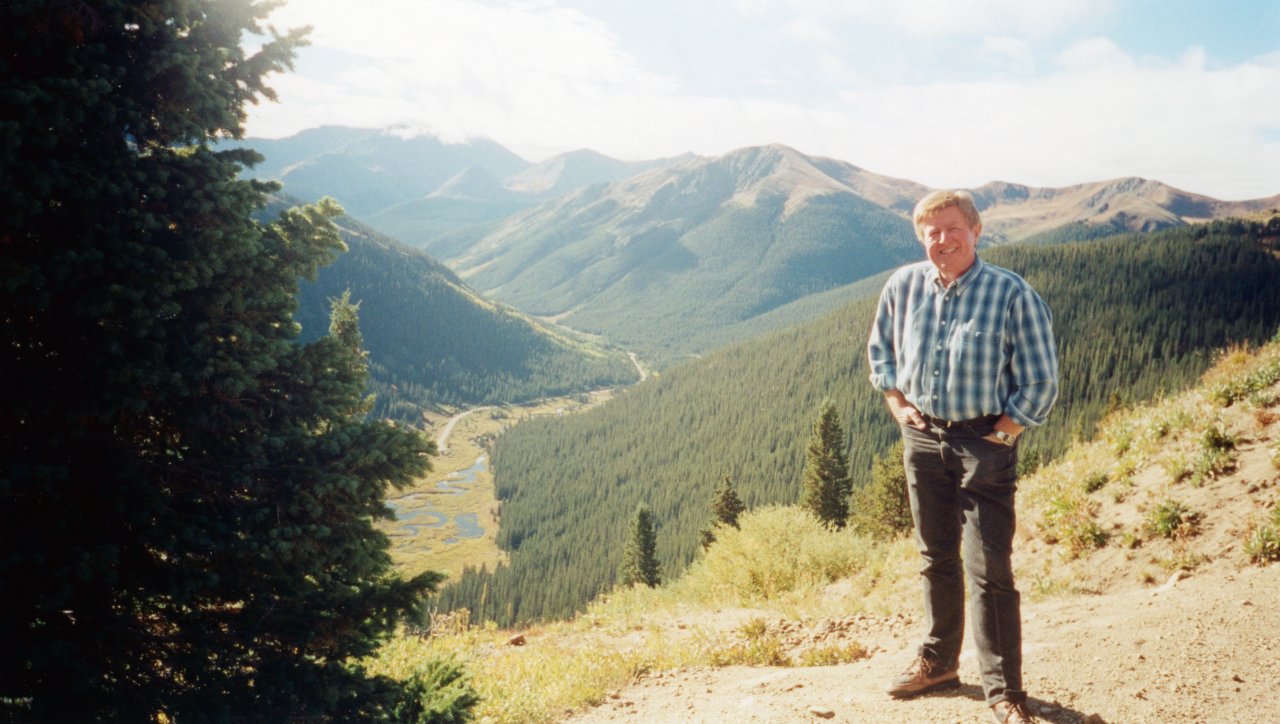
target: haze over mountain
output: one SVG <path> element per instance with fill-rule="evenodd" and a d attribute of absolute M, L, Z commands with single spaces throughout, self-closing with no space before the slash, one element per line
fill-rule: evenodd
<path fill-rule="evenodd" d="M 281 139 L 246 139 L 227 144 L 252 148 L 264 156 L 264 161 L 249 172 L 251 176 L 282 181 L 285 193 L 311 202 L 327 195 L 339 201 L 350 214 L 362 218 L 402 201 L 426 196 L 469 167 L 476 166 L 499 178 L 529 168 L 529 162 L 497 143 L 487 139 L 474 139 L 459 143 L 447 143 L 431 135 L 405 136 L 389 131 L 340 127 L 321 127 Z"/>
<path fill-rule="evenodd" d="M 819 294 L 805 306 L 808 314 L 820 313 L 868 291 L 868 284 L 840 289 L 895 266 L 923 258 L 907 217 L 916 201 L 931 189 L 912 181 L 881 176 L 840 160 L 809 157 L 783 145 L 742 149 L 714 159 L 695 158 L 601 188 L 590 187 L 513 216 L 468 246 L 451 248 L 447 262 L 479 290 L 527 311 L 612 338 L 661 364 L 706 351 L 714 345 L 801 320 L 796 315 L 774 314 L 767 324 L 759 318 L 783 306 Z M 1124 179 L 1056 189 L 1041 189 L 996 182 L 973 190 L 983 212 L 987 245 L 1037 238 L 1068 228 L 1076 239 L 1129 230 L 1147 231 L 1278 206 L 1280 196 L 1251 202 L 1222 202 L 1142 179 Z"/>
<path fill-rule="evenodd" d="M 453 272 L 424 253 L 392 240 L 348 216 L 337 222 L 348 251 L 318 273 L 316 282 L 302 282 L 296 318 L 302 327 L 301 339 L 312 340 L 328 332 L 330 301 L 349 289 L 352 302 L 358 304 L 364 344 L 369 353 L 370 389 L 376 396 L 374 415 L 418 423 L 424 410 L 441 405 L 502 404 L 628 383 L 636 379 L 634 367 L 622 351 L 583 339 L 580 335 L 487 300 L 463 283 Z"/>
<path fill-rule="evenodd" d="M 329 127 L 274 141 L 245 141 L 269 158 L 253 173 L 282 180 L 288 192 L 317 197 L 330 194 L 377 229 L 443 260 L 479 291 L 527 312 L 608 337 L 662 366 L 729 342 L 803 321 L 877 288 L 868 279 L 897 265 L 922 258 L 907 218 L 914 203 L 931 189 L 913 181 L 885 176 L 837 159 L 811 157 L 783 145 L 744 148 L 717 158 L 685 157 L 628 163 L 582 149 L 532 165 L 490 140 L 449 144 L 428 136 L 406 139 L 389 132 Z M 1280 196 L 1231 203 L 1185 192 L 1152 180 L 1124 177 L 1061 188 L 1039 188 L 1000 181 L 972 189 L 984 215 L 984 244 L 1078 240 L 1121 231 L 1152 231 L 1280 206 Z"/>
<path fill-rule="evenodd" d="M 673 159 L 664 159 L 645 161 L 621 161 L 588 149 L 581 149 L 554 156 L 506 179 L 506 187 L 519 193 L 540 198 L 548 198 L 561 195 L 592 184 L 620 181 L 657 166 L 669 165 L 694 158 L 692 153 Z"/>
<path fill-rule="evenodd" d="M 327 195 L 341 202 L 348 212 L 405 243 L 420 247 L 449 233 L 496 220 L 549 198 L 589 185 L 618 181 L 653 167 L 674 163 L 678 158 L 625 162 L 586 149 L 562 154 L 533 164 L 488 138 L 451 143 L 430 135 L 409 136 L 398 131 L 329 126 L 307 130 L 283 139 L 250 138 L 226 144 L 253 148 L 266 159 L 248 173 L 254 177 L 281 181 L 287 194 L 311 202 Z"/>
<path fill-rule="evenodd" d="M 913 259 L 918 251 L 909 225 L 899 214 L 863 199 L 817 169 L 807 157 L 781 145 L 740 150 L 716 159 L 696 158 L 606 186 L 591 186 L 514 216 L 449 262 L 472 286 L 530 313 L 555 318 L 570 326 L 601 333 L 652 358 L 667 361 L 701 350 L 699 339 L 705 332 L 749 320 L 799 298 L 845 285 Z"/>

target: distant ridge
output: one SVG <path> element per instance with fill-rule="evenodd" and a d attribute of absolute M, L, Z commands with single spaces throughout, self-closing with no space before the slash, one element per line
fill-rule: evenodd
<path fill-rule="evenodd" d="M 516 195 L 504 186 L 480 165 L 471 165 L 454 176 L 428 195 L 427 198 L 475 201 L 508 202 L 515 200 Z"/>
<path fill-rule="evenodd" d="M 531 164 L 511 151 L 490 139 L 473 139 L 452 144 L 432 135 L 408 136 L 389 130 L 324 127 L 307 131 L 282 139 L 247 138 L 241 141 L 226 142 L 226 146 L 245 146 L 260 152 L 266 160 L 247 173 L 251 176 L 282 181 L 285 193 L 311 202 L 323 196 L 335 197 L 352 214 L 363 218 L 402 201 L 426 196 L 469 167 L 478 166 L 497 179 L 520 172 Z"/>
<path fill-rule="evenodd" d="M 474 287 L 521 310 L 613 339 L 661 367 L 703 353 L 718 345 L 805 319 L 867 292 L 864 280 L 920 256 L 908 216 L 929 186 L 880 174 L 838 159 L 810 156 L 780 144 L 743 148 L 712 158 L 689 155 L 650 161 L 621 161 L 584 148 L 531 164 L 490 140 L 448 143 L 431 136 L 403 137 L 397 133 L 326 126 L 274 141 L 245 141 L 268 157 L 254 175 L 283 180 L 286 192 L 313 199 L 328 194 L 380 231 L 441 258 Z M 1186 192 L 1153 180 L 1129 177 L 1048 189 L 997 180 L 972 190 L 984 215 L 983 245 L 1075 242 L 1123 231 L 1151 231 L 1280 208 L 1280 195 L 1245 201 L 1224 201 Z"/>
<path fill-rule="evenodd" d="M 986 232 L 1001 241 L 1018 241 L 1071 224 L 1084 224 L 1118 231 L 1151 231 L 1232 216 L 1244 216 L 1280 206 L 1280 195 L 1247 201 L 1224 201 L 1180 190 L 1160 182 L 1134 177 L 1128 177 L 1059 188 L 1036 188 L 1000 182 L 987 184 L 973 191 L 982 211 Z"/>
<path fill-rule="evenodd" d="M 446 260 L 470 285 L 529 313 L 557 318 L 570 326 L 605 335 L 661 364 L 703 351 L 699 339 L 706 333 L 750 320 L 805 296 L 835 289 L 915 258 L 919 253 L 908 223 L 901 214 L 868 201 L 794 149 L 775 145 L 743 149 L 712 159 L 694 157 L 610 184 L 586 187 L 510 217 Z"/>
<path fill-rule="evenodd" d="M 671 165 L 694 157 L 691 153 L 677 158 L 630 162 L 618 160 L 588 149 L 580 150 L 559 154 L 505 179 L 504 184 L 511 191 L 528 196 L 543 198 L 558 196 L 592 184 L 617 182 L 657 166 Z"/>

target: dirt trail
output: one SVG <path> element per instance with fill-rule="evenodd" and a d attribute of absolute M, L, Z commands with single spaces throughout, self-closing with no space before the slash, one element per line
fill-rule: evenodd
<path fill-rule="evenodd" d="M 1048 722 L 1275 722 L 1274 697 L 1280 682 L 1280 564 L 1186 577 L 1156 589 L 1137 589 L 1115 594 L 1054 600 L 1024 606 L 1024 678 L 1034 706 Z M 808 668 L 736 667 L 656 673 L 614 696 L 606 704 L 568 720 L 574 722 L 786 722 L 809 721 L 880 722 L 988 722 L 973 650 L 967 646 L 961 658 L 961 689 L 899 703 L 883 693 L 890 679 L 909 662 L 915 644 L 899 636 L 873 657 L 853 664 Z"/>
<path fill-rule="evenodd" d="M 1024 685 L 1041 720 L 1058 723 L 1280 722 L 1275 700 L 1280 686 L 1280 564 L 1251 565 L 1241 548 L 1249 525 L 1278 501 L 1280 474 L 1270 456 L 1280 433 L 1280 415 L 1230 407 L 1219 416 L 1238 436 L 1238 463 L 1231 472 L 1198 485 L 1171 482 L 1158 464 L 1136 475 L 1131 488 L 1117 487 L 1099 493 L 1095 518 L 1112 536 L 1106 548 L 1072 561 L 1021 524 L 1014 558 L 1024 596 Z M 919 602 L 912 602 L 894 619 L 858 623 L 844 633 L 873 651 L 870 657 L 851 664 L 812 668 L 736 667 L 652 673 L 593 709 L 567 719 L 578 724 L 605 722 L 989 722 L 973 648 L 967 644 L 961 656 L 961 689 L 900 703 L 884 694 L 889 681 L 911 661 L 922 628 Z M 1160 502 L 1176 498 L 1196 513 L 1197 534 L 1180 542 L 1151 538 L 1126 546 L 1126 534 Z M 1077 594 L 1062 593 L 1032 601 L 1027 592 L 1037 585 L 1036 571 L 1051 573 Z M 1169 560 L 1192 560 L 1191 572 L 1170 573 Z M 821 629 L 831 622 L 810 622 L 809 629 Z"/>
<path fill-rule="evenodd" d="M 463 417 L 473 413 L 485 410 L 494 409 L 494 406 L 481 406 L 467 409 L 457 413 L 450 418 L 437 436 L 436 444 L 437 448 L 442 454 L 448 451 L 448 440 L 456 426 Z"/>

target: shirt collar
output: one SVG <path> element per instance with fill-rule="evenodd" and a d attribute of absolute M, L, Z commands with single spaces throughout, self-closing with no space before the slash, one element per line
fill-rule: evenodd
<path fill-rule="evenodd" d="M 953 287 L 957 293 L 963 292 L 980 275 L 985 264 L 980 257 L 975 257 L 975 261 L 967 271 L 949 286 L 944 284 L 936 267 L 930 264 L 927 271 L 927 280 L 934 289 L 947 289 Z"/>

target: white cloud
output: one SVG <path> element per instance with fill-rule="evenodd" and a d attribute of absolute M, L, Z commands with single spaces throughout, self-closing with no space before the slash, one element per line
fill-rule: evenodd
<path fill-rule="evenodd" d="M 1112 69 L 1117 71 L 1135 67 L 1135 61 L 1110 39 L 1102 37 L 1094 37 L 1075 42 L 1055 58 L 1055 63 L 1066 70 L 1082 72 Z"/>
<path fill-rule="evenodd" d="M 1015 34 L 1043 37 L 1057 35 L 1111 14 L 1115 0 L 968 0 L 962 3 L 951 0 L 772 0 L 739 0 L 734 5 L 760 15 L 768 4 L 796 15 L 825 18 L 831 20 L 851 18 L 888 26 L 913 35 L 932 36 L 969 34 L 973 36 Z"/>
<path fill-rule="evenodd" d="M 291 0 L 277 26 L 316 24 L 314 56 L 304 56 L 298 71 L 274 79 L 282 102 L 251 108 L 251 135 L 284 135 L 323 124 L 419 128 L 450 138 L 488 136 L 532 160 L 585 146 L 619 158 L 651 158 L 688 152 L 715 155 L 748 145 L 784 142 L 806 153 L 843 159 L 878 172 L 935 185 L 975 186 L 993 180 L 1055 186 L 1136 174 L 1221 198 L 1252 198 L 1279 193 L 1280 52 L 1232 67 L 1222 67 L 1195 47 L 1176 59 L 1134 59 L 1114 42 L 1100 36 L 1074 42 L 1056 56 L 1047 75 L 1001 73 L 996 81 L 974 73 L 966 83 L 883 82 L 821 43 L 821 29 L 833 6 L 886 10 L 890 4 L 802 0 L 776 0 L 816 17 L 775 28 L 813 42 L 812 73 L 829 90 L 783 101 L 711 92 L 696 95 L 675 79 L 650 72 L 607 26 L 578 12 L 551 4 L 489 5 L 459 0 L 366 0 L 358 5 Z M 1006 69 L 1033 70 L 1033 41 L 993 26 L 972 38 L 984 55 Z M 1030 28 L 1052 17 L 1066 23 L 1072 2 L 1036 4 L 1038 16 L 1003 23 Z M 954 19 L 952 4 L 920 1 L 899 18 L 932 10 Z M 1010 0 L 983 0 L 969 8 L 974 17 L 1014 7 Z M 767 12 L 765 0 L 756 1 L 752 9 Z"/>
<path fill-rule="evenodd" d="M 1280 194 L 1280 144 L 1267 144 L 1262 129 L 1280 116 L 1280 69 L 1243 66 L 1216 72 L 1180 67 L 1149 69 L 1130 65 L 1061 73 L 1031 82 L 991 82 L 898 88 L 845 98 L 850 116 L 873 141 L 845 149 L 848 159 L 864 159 L 865 165 L 933 185 L 977 186 L 993 179 L 1054 187 L 1129 175 L 1153 178 L 1187 190 L 1234 199 Z"/>
<path fill-rule="evenodd" d="M 824 46 L 831 46 L 837 44 L 829 24 L 823 22 L 818 16 L 806 15 L 794 18 L 784 24 L 782 30 L 784 35 L 790 39 L 802 43 L 814 43 Z"/>
<path fill-rule="evenodd" d="M 991 56 L 1002 63 L 1006 67 L 1022 73 L 1031 73 L 1035 68 L 1034 56 L 1028 42 L 1020 38 L 1005 36 L 986 36 L 982 40 L 983 49 Z"/>
<path fill-rule="evenodd" d="M 357 4 L 319 0 L 293 0 L 272 19 L 282 27 L 313 24 L 312 49 L 302 51 L 299 70 L 303 70 L 309 53 L 339 52 L 346 55 L 346 64 L 328 80 L 289 75 L 274 81 L 283 104 L 254 113 L 250 132 L 269 135 L 296 130 L 285 128 L 289 117 L 308 116 L 332 123 L 351 123 L 361 118 L 378 119 L 375 125 L 420 124 L 429 119 L 431 126 L 449 132 L 497 136 L 514 124 L 529 119 L 536 127 L 538 117 L 558 108 L 563 115 L 593 114 L 598 103 L 628 102 L 627 96 L 672 93 L 676 82 L 649 72 L 619 48 L 615 37 L 601 24 L 577 12 L 547 4 L 488 6 L 462 0 L 367 0 Z"/>

